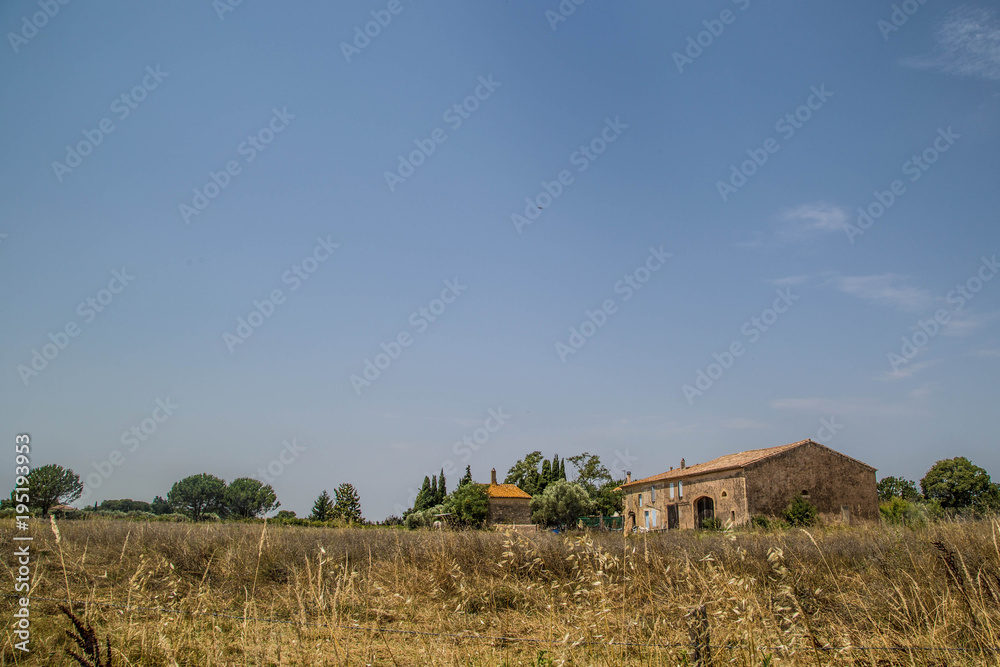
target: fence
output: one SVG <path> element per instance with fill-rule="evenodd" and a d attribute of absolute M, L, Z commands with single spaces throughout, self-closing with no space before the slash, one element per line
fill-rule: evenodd
<path fill-rule="evenodd" d="M 540 638 L 424 631 L 392 628 L 295 621 L 296 620 L 244 616 L 214 612 L 186 611 L 166 608 L 137 606 L 97 601 L 79 601 L 32 596 L 29 601 L 66 604 L 71 608 L 93 606 L 129 611 L 222 618 L 244 622 L 251 621 L 306 627 L 314 627 L 372 633 L 439 637 L 461 640 L 574 646 L 600 646 L 681 649 L 688 651 L 694 667 L 713 667 L 713 651 L 752 650 L 777 653 L 808 650 L 829 653 L 857 651 L 864 652 L 920 653 L 925 655 L 933 652 L 952 653 L 1000 653 L 1000 647 L 887 646 L 754 646 L 739 644 L 712 644 L 706 606 L 693 608 L 686 617 L 690 641 L 686 643 L 668 643 L 613 641 L 600 642 L 581 640 L 553 640 Z M 21 596 L 6 593 L 5 598 L 17 598 Z"/>
<path fill-rule="evenodd" d="M 624 524 L 624 517 L 620 516 L 598 516 L 594 517 L 579 517 L 577 526 L 581 528 L 591 528 L 605 530 L 615 530 L 619 531 L 623 530 Z"/>

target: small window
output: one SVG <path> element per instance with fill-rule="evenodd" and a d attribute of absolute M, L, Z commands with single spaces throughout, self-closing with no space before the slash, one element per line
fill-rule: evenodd
<path fill-rule="evenodd" d="M 643 506 L 643 497 L 641 493 L 639 494 L 638 495 L 638 506 L 641 507 Z"/>
<path fill-rule="evenodd" d="M 655 503 L 656 501 L 656 488 L 657 487 L 653 486 L 650 489 L 650 503 Z"/>
<path fill-rule="evenodd" d="M 672 501 L 673 500 L 675 496 L 675 484 L 670 482 L 669 487 L 669 497 Z"/>
<path fill-rule="evenodd" d="M 804 497 L 808 497 L 809 495 L 809 491 L 807 490 L 802 490 L 801 495 Z"/>
<path fill-rule="evenodd" d="M 678 496 L 682 498 L 683 496 L 683 488 L 684 486 L 683 481 L 679 481 L 678 484 Z"/>
<path fill-rule="evenodd" d="M 723 490 L 721 493 L 721 497 L 724 498 L 728 497 L 728 495 L 727 491 Z"/>

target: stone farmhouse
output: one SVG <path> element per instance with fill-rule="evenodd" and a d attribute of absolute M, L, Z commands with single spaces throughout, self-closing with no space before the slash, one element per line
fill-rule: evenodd
<path fill-rule="evenodd" d="M 531 524 L 531 515 L 530 504 L 532 496 L 513 484 L 498 484 L 496 471 L 494 467 L 491 472 L 491 481 L 489 485 L 484 485 L 489 499 L 489 504 L 487 520 L 487 525 L 506 524 L 513 524 L 520 525 Z"/>
<path fill-rule="evenodd" d="M 794 496 L 804 497 L 814 505 L 825 522 L 851 523 L 861 520 L 874 520 L 879 516 L 875 468 L 811 440 L 805 440 L 781 446 L 752 450 L 720 457 L 704 463 L 690 466 L 682 458 L 680 467 L 657 475 L 633 481 L 629 472 L 622 488 L 625 492 L 625 531 L 700 528 L 706 519 L 718 518 L 722 523 L 744 524 L 756 515 L 779 516 Z"/>

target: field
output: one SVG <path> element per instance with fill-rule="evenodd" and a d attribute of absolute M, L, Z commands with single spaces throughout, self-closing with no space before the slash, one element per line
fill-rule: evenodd
<path fill-rule="evenodd" d="M 60 522 L 58 539 L 48 522 L 35 521 L 33 597 L 89 602 L 74 608 L 111 647 L 115 665 L 690 665 L 689 611 L 705 604 L 715 665 L 997 665 L 1000 654 L 983 649 L 1000 646 L 1000 522 L 940 523 L 919 531 L 883 526 L 766 532 L 644 534 L 508 535 L 499 533 L 310 528 L 253 524 L 193 524 L 92 520 Z M 32 602 L 32 654 L 28 657 L 13 649 L 8 629 L 0 665 L 69 665 L 67 629 L 72 627 L 53 601 Z M 0 522 L 3 543 L 11 545 L 12 524 Z M 10 619 L 14 601 L 5 597 L 3 614 Z"/>

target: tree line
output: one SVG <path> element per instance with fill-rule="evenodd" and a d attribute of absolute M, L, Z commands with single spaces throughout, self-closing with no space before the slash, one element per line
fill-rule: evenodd
<path fill-rule="evenodd" d="M 919 489 L 914 481 L 900 477 L 886 476 L 877 483 L 881 516 L 890 523 L 911 524 L 925 523 L 930 518 L 958 514 L 986 515 L 1000 511 L 1000 484 L 994 483 L 986 470 L 973 464 L 966 456 L 937 461 L 919 482 Z"/>
<path fill-rule="evenodd" d="M 174 483 L 165 497 L 157 496 L 150 502 L 128 499 L 107 500 L 82 509 L 86 512 L 106 512 L 143 513 L 157 515 L 178 514 L 195 521 L 230 519 L 255 519 L 263 517 L 279 508 L 280 504 L 271 485 L 249 477 L 235 479 L 230 483 L 214 475 L 203 473 L 189 476 Z M 37 512 L 45 516 L 56 506 L 69 504 L 79 499 L 84 488 L 79 476 L 72 470 L 53 463 L 31 470 L 26 477 L 25 492 L 12 491 L 9 498 L 0 501 L 0 509 L 12 509 L 19 513 Z M 310 520 L 319 521 L 339 520 L 348 523 L 365 523 L 362 513 L 359 494 L 353 485 L 344 482 L 335 489 L 335 500 L 324 490 L 313 509 Z M 295 519 L 295 512 L 278 511 L 276 519 Z"/>
<path fill-rule="evenodd" d="M 508 471 L 503 483 L 513 484 L 533 497 L 531 503 L 532 522 L 547 526 L 572 525 L 579 517 L 597 514 L 608 516 L 622 513 L 625 493 L 620 489 L 625 480 L 615 480 L 598 456 L 586 452 L 562 459 L 556 453 L 549 460 L 537 449 L 518 460 Z M 401 523 L 411 528 L 427 526 L 437 521 L 456 527 L 476 527 L 484 525 L 488 514 L 488 484 L 473 483 L 471 469 L 468 465 L 454 492 L 448 493 L 444 469 L 439 474 L 425 477 L 412 506 L 401 518 L 390 517 L 386 523 Z M 566 461 L 573 466 L 574 478 L 567 479 Z"/>

